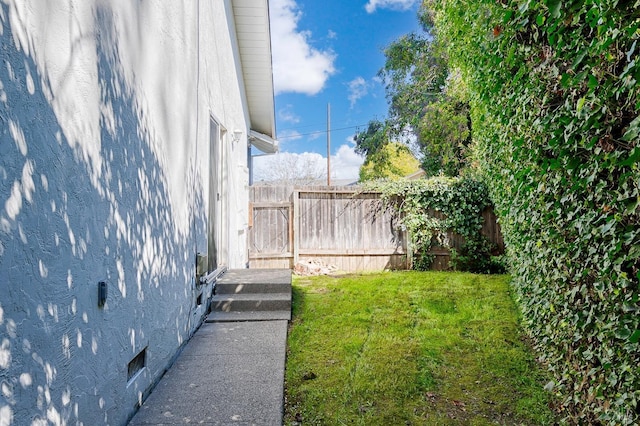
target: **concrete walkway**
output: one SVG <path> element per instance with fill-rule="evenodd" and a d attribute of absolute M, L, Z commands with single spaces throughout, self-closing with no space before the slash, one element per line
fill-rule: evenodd
<path fill-rule="evenodd" d="M 283 425 L 283 395 L 286 342 L 288 322 L 284 320 L 272 321 L 226 322 L 204 323 L 188 343 L 174 364 L 161 380 L 130 423 L 129 426 L 156 425 Z"/>

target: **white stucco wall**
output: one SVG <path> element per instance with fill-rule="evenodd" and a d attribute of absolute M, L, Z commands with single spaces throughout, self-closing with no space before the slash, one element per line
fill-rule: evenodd
<path fill-rule="evenodd" d="M 0 4 L 0 232 L 0 425 L 125 424 L 141 400 L 200 322 L 206 306 L 195 307 L 195 253 L 206 251 L 209 156 L 209 118 L 213 115 L 228 132 L 222 139 L 225 221 L 218 224 L 220 238 L 227 243 L 228 267 L 238 268 L 246 265 L 247 183 L 246 133 L 249 126 L 237 59 L 230 1 L 98 0 L 3 0 Z M 146 367 L 128 384 L 127 363 L 146 347 Z M 108 282 L 107 305 L 98 307 L 98 281 Z M 242 129 L 241 141 L 233 142 L 232 133 Z M 205 299 L 212 289 L 204 288 Z"/>

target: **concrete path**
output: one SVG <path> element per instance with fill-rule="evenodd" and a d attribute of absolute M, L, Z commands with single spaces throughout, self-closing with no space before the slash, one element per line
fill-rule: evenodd
<path fill-rule="evenodd" d="M 283 395 L 286 342 L 288 322 L 284 320 L 270 321 L 204 323 L 188 343 L 174 364 L 164 376 L 132 420 L 129 426 L 156 425 L 283 425 Z"/>

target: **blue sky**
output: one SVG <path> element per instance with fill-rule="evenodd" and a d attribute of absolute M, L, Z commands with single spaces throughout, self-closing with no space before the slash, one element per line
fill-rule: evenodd
<path fill-rule="evenodd" d="M 306 160 L 296 162 L 307 167 L 314 162 L 326 174 L 326 135 L 327 103 L 331 104 L 331 135 L 332 177 L 336 179 L 356 179 L 362 159 L 354 153 L 352 139 L 357 128 L 364 128 L 371 119 L 384 119 L 387 109 L 383 83 L 377 78 L 377 73 L 384 64 L 383 48 L 402 35 L 417 30 L 419 26 L 416 14 L 420 0 L 270 0 L 270 8 L 277 133 L 281 154 L 255 158 L 256 180 L 268 179 L 274 162 L 285 162 L 292 157 Z"/>

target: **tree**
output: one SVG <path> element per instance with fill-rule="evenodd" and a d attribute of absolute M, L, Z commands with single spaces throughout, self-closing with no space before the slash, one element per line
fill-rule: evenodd
<path fill-rule="evenodd" d="M 437 175 L 456 176 L 461 174 L 469 165 L 471 139 L 471 121 L 467 90 L 458 71 L 449 75 L 444 89 L 438 100 L 426 105 L 417 126 L 418 142 L 423 156 L 422 167 L 428 175 Z"/>
<path fill-rule="evenodd" d="M 389 127 L 388 123 L 384 123 L 377 120 L 373 120 L 369 122 L 366 130 L 361 132 L 357 130 L 354 140 L 356 144 L 355 152 L 366 157 L 374 154 L 381 150 L 385 145 L 389 143 Z"/>
<path fill-rule="evenodd" d="M 256 176 L 257 180 L 265 183 L 280 185 L 308 185 L 316 183 L 323 178 L 326 178 L 326 168 L 323 157 L 319 154 L 305 153 L 307 154 L 284 153 L 279 153 L 268 157 L 257 157 L 262 161 L 256 169 Z"/>
<path fill-rule="evenodd" d="M 360 170 L 360 180 L 361 182 L 384 178 L 394 180 L 404 177 L 419 170 L 420 163 L 411 152 L 406 145 L 396 142 L 389 142 L 377 151 L 367 156 L 365 161 Z"/>
<path fill-rule="evenodd" d="M 427 38 L 428 34 L 422 35 L 412 33 L 401 37 L 389 45 L 384 51 L 386 59 L 384 67 L 379 71 L 379 75 L 386 83 L 385 89 L 389 105 L 389 120 L 394 124 L 393 128 L 396 132 L 401 131 L 407 127 L 417 128 L 423 114 L 425 106 L 439 99 L 446 81 L 448 73 L 446 62 L 437 49 L 433 42 Z"/>
<path fill-rule="evenodd" d="M 405 136 L 408 132 L 414 136 L 422 156 L 422 167 L 428 175 L 439 175 L 458 176 L 468 165 L 469 147 L 471 143 L 471 122 L 469 112 L 469 101 L 466 88 L 456 69 L 450 69 L 445 51 L 439 43 L 430 33 L 432 22 L 428 13 L 422 12 L 419 16 L 424 30 L 423 34 L 412 33 L 401 37 L 389 45 L 384 51 L 386 62 L 379 74 L 386 83 L 386 90 L 389 103 L 389 117 L 385 126 L 387 139 L 410 140 Z M 370 123 L 368 132 L 379 129 Z M 369 137 L 366 142 L 377 139 Z"/>

